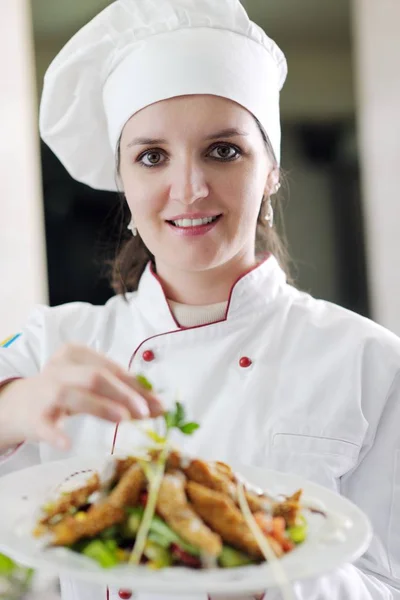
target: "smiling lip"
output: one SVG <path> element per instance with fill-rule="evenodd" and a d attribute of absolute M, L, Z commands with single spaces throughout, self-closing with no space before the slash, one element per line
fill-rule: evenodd
<path fill-rule="evenodd" d="M 222 217 L 222 215 L 208 215 L 196 213 L 197 214 L 183 215 L 179 217 L 176 217 L 172 220 L 189 219 L 195 219 L 217 217 L 215 220 L 209 223 L 200 225 L 185 227 L 174 225 L 170 220 L 166 221 L 167 224 L 173 233 L 185 237 L 201 236 L 206 234 L 218 224 Z"/>
<path fill-rule="evenodd" d="M 221 215 L 218 213 L 213 214 L 207 213 L 202 213 L 198 212 L 196 213 L 187 213 L 174 216 L 171 218 L 167 219 L 167 221 L 174 221 L 184 219 L 190 219 L 192 220 L 196 219 L 211 218 L 216 217 Z"/>

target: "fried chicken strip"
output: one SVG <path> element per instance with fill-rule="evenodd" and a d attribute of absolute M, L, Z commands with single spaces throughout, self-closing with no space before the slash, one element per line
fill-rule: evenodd
<path fill-rule="evenodd" d="M 234 501 L 225 494 L 210 489 L 194 481 L 188 481 L 186 488 L 189 497 L 193 505 L 195 510 L 209 527 L 220 535 L 225 542 L 244 551 L 255 559 L 264 559 L 263 555 L 239 508 L 236 505 Z M 272 546 L 277 556 L 282 556 L 283 551 L 280 545 L 272 538 L 268 536 L 268 540 Z"/>
<path fill-rule="evenodd" d="M 55 516 L 69 512 L 71 508 L 78 508 L 86 503 L 90 495 L 100 489 L 100 480 L 98 474 L 96 473 L 90 477 L 85 486 L 79 488 L 61 496 L 57 501 L 46 508 L 46 516 L 41 519 L 39 523 L 45 525 Z"/>
<path fill-rule="evenodd" d="M 291 526 L 296 524 L 296 520 L 300 509 L 300 502 L 303 491 L 300 489 L 291 496 L 281 503 L 274 504 L 273 511 L 273 517 L 280 516 L 284 517 L 285 521 Z"/>
<path fill-rule="evenodd" d="M 165 475 L 160 488 L 157 504 L 157 511 L 167 523 L 182 539 L 196 547 L 208 555 L 216 557 L 221 553 L 222 547 L 222 541 L 220 536 L 215 533 L 206 525 L 203 522 L 189 504 L 185 492 L 185 478 L 180 471 L 173 473 L 169 473 Z"/>
<path fill-rule="evenodd" d="M 184 472 L 188 479 L 205 486 L 213 490 L 221 492 L 229 496 L 238 506 L 237 491 L 237 480 L 231 468 L 223 462 L 208 462 L 198 459 L 191 460 L 187 466 L 178 452 L 174 451 L 170 455 L 167 468 L 174 469 L 180 469 Z M 265 509 L 266 505 L 272 508 L 273 504 L 272 499 L 265 494 L 260 495 L 251 490 L 245 490 L 245 495 L 251 511 L 254 513 Z"/>
<path fill-rule="evenodd" d="M 138 504 L 140 492 L 144 486 L 146 479 L 141 467 L 137 464 L 133 464 L 126 472 L 106 499 L 102 500 L 97 504 L 92 505 L 82 520 L 72 516 L 68 516 L 50 529 L 53 535 L 52 545 L 57 546 L 68 546 L 85 537 L 92 537 L 110 526 L 121 523 L 126 517 L 124 508 L 128 506 L 134 506 Z"/>

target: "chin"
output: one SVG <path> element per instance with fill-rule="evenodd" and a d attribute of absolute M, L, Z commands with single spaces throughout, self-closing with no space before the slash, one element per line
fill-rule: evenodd
<path fill-rule="evenodd" d="M 219 267 L 227 263 L 229 260 L 228 258 L 224 259 L 220 257 L 200 256 L 196 256 L 188 254 L 185 256 L 181 256 L 177 261 L 177 256 L 171 257 L 169 263 L 170 267 L 184 271 L 195 272 L 202 272 L 211 270 Z"/>

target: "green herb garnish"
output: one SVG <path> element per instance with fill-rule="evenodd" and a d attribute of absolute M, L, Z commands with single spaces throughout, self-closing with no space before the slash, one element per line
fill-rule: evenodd
<path fill-rule="evenodd" d="M 145 389 L 149 391 L 151 391 L 153 390 L 153 386 L 152 385 L 144 375 L 140 374 L 139 373 L 136 377 L 136 379 L 141 386 Z"/>
<path fill-rule="evenodd" d="M 167 430 L 167 434 L 171 429 L 175 428 L 179 429 L 182 433 L 186 435 L 190 435 L 199 428 L 199 424 L 192 422 L 185 422 L 185 412 L 184 408 L 182 404 L 176 401 L 176 407 L 174 411 L 170 411 L 164 414 L 164 418 Z"/>

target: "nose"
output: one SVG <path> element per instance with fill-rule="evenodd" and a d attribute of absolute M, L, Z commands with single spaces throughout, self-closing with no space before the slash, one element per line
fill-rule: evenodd
<path fill-rule="evenodd" d="M 179 164 L 171 173 L 170 196 L 170 200 L 189 206 L 197 201 L 207 197 L 210 193 L 202 167 L 193 160 L 188 160 Z"/>

